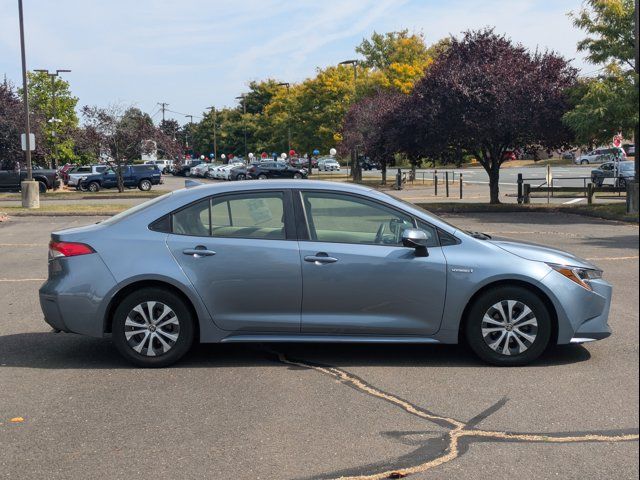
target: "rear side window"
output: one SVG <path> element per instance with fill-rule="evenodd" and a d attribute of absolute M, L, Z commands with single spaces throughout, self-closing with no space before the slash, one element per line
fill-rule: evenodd
<path fill-rule="evenodd" d="M 132 166 L 132 170 L 137 173 L 151 172 L 155 172 L 157 170 L 157 166 L 155 165 L 135 165 L 137 166 Z"/>
<path fill-rule="evenodd" d="M 211 221 L 209 205 L 209 200 L 207 199 L 191 205 L 176 212 L 172 216 L 173 233 L 181 235 L 198 236 L 210 236 L 211 232 Z"/>
<path fill-rule="evenodd" d="M 284 202 L 282 192 L 269 192 L 225 197 L 212 200 L 212 232 L 214 237 L 226 237 L 282 240 L 286 239 L 284 213 Z"/>

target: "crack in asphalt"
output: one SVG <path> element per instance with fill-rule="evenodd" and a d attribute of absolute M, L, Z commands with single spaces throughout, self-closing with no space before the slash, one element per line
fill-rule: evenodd
<path fill-rule="evenodd" d="M 439 432 L 383 432 L 383 435 L 400 441 L 406 444 L 419 447 L 414 451 L 392 461 L 381 462 L 319 476 L 310 477 L 310 479 L 367 480 L 378 480 L 400 478 L 427 471 L 454 460 L 464 454 L 473 442 L 545 443 L 549 444 L 595 442 L 607 443 L 635 441 L 639 439 L 638 429 L 626 429 L 607 431 L 578 432 L 534 433 L 507 432 L 479 429 L 474 427 L 501 409 L 508 401 L 506 396 L 467 422 L 437 414 L 374 386 L 357 376 L 336 367 L 290 359 L 281 353 L 274 352 L 280 362 L 289 365 L 313 370 L 336 379 L 356 390 L 396 406 L 410 414 L 449 430 L 443 434 Z M 408 437 L 419 435 L 432 436 L 436 434 L 435 438 L 425 440 L 412 440 Z"/>

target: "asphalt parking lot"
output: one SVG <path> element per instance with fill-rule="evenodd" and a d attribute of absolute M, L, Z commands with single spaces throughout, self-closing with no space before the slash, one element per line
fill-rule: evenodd
<path fill-rule="evenodd" d="M 638 479 L 638 226 L 569 215 L 523 212 L 519 214 L 476 214 L 446 218 L 461 227 L 562 248 L 596 262 L 616 289 L 610 321 L 614 334 L 609 339 L 585 346 L 570 346 L 553 349 L 531 367 L 502 369 L 485 366 L 463 347 L 449 346 L 206 345 L 198 347 L 175 368 L 148 371 L 131 368 L 105 340 L 50 333 L 39 309 L 37 291 L 46 274 L 46 253 L 49 231 L 99 221 L 97 217 L 19 217 L 0 224 L 0 469 L 0 478 L 84 479 L 95 475 L 108 479 L 195 478 L 259 479 L 408 478 L 417 479 L 488 478 Z"/>

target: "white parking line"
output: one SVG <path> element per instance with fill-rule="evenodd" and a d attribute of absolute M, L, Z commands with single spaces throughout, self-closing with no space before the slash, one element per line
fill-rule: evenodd
<path fill-rule="evenodd" d="M 584 198 L 575 198 L 577 199 L 573 199 L 566 202 L 564 202 L 562 203 L 566 205 L 569 204 L 573 204 L 578 203 L 586 199 Z"/>

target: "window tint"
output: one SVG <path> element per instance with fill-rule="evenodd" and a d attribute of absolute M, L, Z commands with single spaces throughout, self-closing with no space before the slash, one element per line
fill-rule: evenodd
<path fill-rule="evenodd" d="M 96 168 L 96 172 L 100 173 L 104 172 L 107 168 L 106 166 L 99 166 L 97 167 Z"/>
<path fill-rule="evenodd" d="M 78 173 L 82 173 L 91 172 L 91 167 L 78 167 L 76 171 Z"/>
<path fill-rule="evenodd" d="M 214 237 L 227 237 L 284 240 L 286 236 L 285 231 L 283 193 L 278 192 L 259 193 L 225 197 L 218 199 L 213 199 L 212 206 L 212 229 Z"/>
<path fill-rule="evenodd" d="M 401 239 L 402 231 L 408 228 L 413 228 L 413 221 L 411 217 L 371 201 L 352 196 L 331 193 L 311 192 L 304 192 L 302 196 L 307 218 L 310 237 L 312 241 L 359 244 L 401 245 Z"/>
<path fill-rule="evenodd" d="M 172 214 L 173 233 L 182 235 L 199 236 L 210 236 L 210 231 L 209 199 L 207 199 L 191 205 Z"/>

